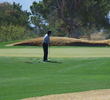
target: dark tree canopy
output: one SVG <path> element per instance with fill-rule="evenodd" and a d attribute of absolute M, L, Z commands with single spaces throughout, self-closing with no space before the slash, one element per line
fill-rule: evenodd
<path fill-rule="evenodd" d="M 26 11 L 22 11 L 21 7 L 22 8 L 23 7 L 19 4 L 14 3 L 12 4 L 6 2 L 4 3 L 0 3 L 0 25 L 7 25 L 11 24 L 16 25 L 27 26 L 28 22 L 29 13 Z"/>
<path fill-rule="evenodd" d="M 44 0 L 38 3 L 34 2 L 32 6 L 31 7 L 32 14 L 36 16 L 40 15 L 43 18 L 49 23 L 49 25 L 57 29 L 57 30 L 65 32 L 69 34 L 70 37 L 72 33 L 73 34 L 74 34 L 76 29 L 78 29 L 82 27 L 90 27 L 90 28 L 94 26 L 98 28 L 107 27 L 109 26 L 109 24 L 107 20 L 107 15 L 110 10 L 110 0 Z"/>
<path fill-rule="evenodd" d="M 14 3 L 12 4 L 5 2 L 4 3 L 0 3 L 0 42 L 3 41 L 18 40 L 25 39 L 29 37 L 33 37 L 35 35 L 32 32 L 32 30 L 29 25 L 29 15 L 31 14 L 26 11 L 23 11 L 22 8 L 23 7 L 19 4 Z"/>

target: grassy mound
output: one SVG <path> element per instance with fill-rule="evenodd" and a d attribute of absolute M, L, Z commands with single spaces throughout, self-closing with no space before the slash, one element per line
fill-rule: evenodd
<path fill-rule="evenodd" d="M 51 37 L 51 45 L 54 46 L 109 46 L 110 44 L 110 40 L 105 40 L 95 41 L 85 40 L 72 38 L 62 37 Z M 7 46 L 16 46 L 21 45 L 26 46 L 24 45 L 31 46 L 41 46 L 42 44 L 43 38 L 41 37 L 33 39 L 30 40 L 26 40 L 21 42 L 14 43 Z"/>

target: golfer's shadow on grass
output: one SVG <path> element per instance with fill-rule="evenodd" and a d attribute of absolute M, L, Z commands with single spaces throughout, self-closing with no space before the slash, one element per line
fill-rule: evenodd
<path fill-rule="evenodd" d="M 49 60 L 45 62 L 50 63 L 56 63 L 61 64 L 63 62 L 57 61 Z"/>
<path fill-rule="evenodd" d="M 39 61 L 35 60 L 36 61 L 26 61 L 25 63 L 33 64 L 42 63 L 52 63 L 61 64 L 63 62 L 59 61 L 51 60 L 46 61 L 40 60 Z"/>

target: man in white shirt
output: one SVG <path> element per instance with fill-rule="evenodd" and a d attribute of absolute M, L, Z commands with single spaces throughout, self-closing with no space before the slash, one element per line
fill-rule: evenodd
<path fill-rule="evenodd" d="M 51 31 L 48 31 L 47 35 L 46 33 L 43 39 L 43 50 L 44 52 L 43 61 L 48 61 L 48 48 L 50 41 L 50 39 Z"/>

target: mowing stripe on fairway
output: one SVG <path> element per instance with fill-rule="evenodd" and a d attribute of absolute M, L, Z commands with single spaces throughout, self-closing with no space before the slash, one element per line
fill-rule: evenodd
<path fill-rule="evenodd" d="M 69 47 L 58 48 L 60 47 L 56 47 L 54 48 L 50 48 L 49 51 L 49 57 L 55 57 L 60 58 L 64 57 L 65 59 L 65 57 L 69 58 L 76 57 L 110 57 L 110 48 L 102 47 L 101 48 L 97 47 L 98 48 L 94 47 L 96 48 L 92 47 L 89 48 L 85 47 L 80 47 L 76 48 L 72 47 L 67 48 Z M 8 49 L 0 49 L 0 56 L 7 56 L 22 57 L 42 57 L 43 53 L 43 52 L 42 48 L 10 48 Z"/>

